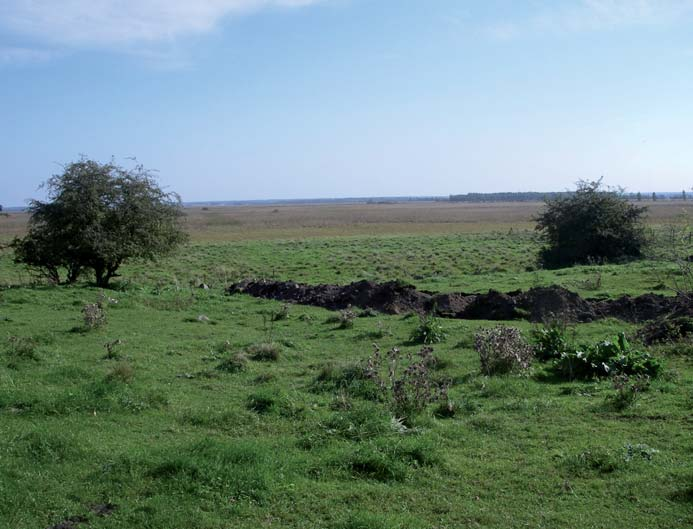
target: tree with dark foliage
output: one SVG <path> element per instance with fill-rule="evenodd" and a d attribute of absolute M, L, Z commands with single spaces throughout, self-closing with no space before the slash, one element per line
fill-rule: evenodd
<path fill-rule="evenodd" d="M 624 259 L 640 257 L 644 243 L 644 232 L 642 220 L 647 208 L 633 205 L 624 197 L 622 192 L 603 188 L 600 180 L 595 182 L 580 181 L 577 185 L 577 190 L 569 195 L 548 200 L 543 211 L 536 219 L 537 224 L 536 229 L 540 231 L 546 243 L 540 254 L 540 261 L 547 269 L 596 262 L 619 261 Z"/>
<path fill-rule="evenodd" d="M 124 262 L 131 259 L 151 259 L 169 252 L 185 241 L 187 237 L 180 224 L 184 214 L 178 194 L 164 192 L 152 178 L 151 172 L 138 165 L 129 170 L 112 163 L 102 164 L 85 158 L 65 166 L 63 173 L 52 177 L 43 185 L 47 186 L 49 202 L 32 201 L 29 207 L 30 219 L 28 235 L 13 241 L 16 262 L 25 264 L 41 273 L 55 283 L 60 283 L 60 272 L 65 270 L 67 283 L 75 282 L 84 270 L 93 270 L 97 286 L 106 287 Z"/>

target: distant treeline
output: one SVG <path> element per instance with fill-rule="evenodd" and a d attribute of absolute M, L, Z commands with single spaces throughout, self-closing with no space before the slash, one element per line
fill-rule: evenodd
<path fill-rule="evenodd" d="M 570 192 L 497 192 L 495 193 L 471 193 L 454 195 L 450 195 L 449 200 L 452 202 L 538 202 L 554 198 L 560 195 L 568 195 Z"/>
<path fill-rule="evenodd" d="M 574 192 L 568 191 L 562 192 L 508 192 L 486 193 L 473 193 L 450 195 L 448 199 L 452 202 L 540 202 L 556 198 L 560 196 L 569 196 Z M 685 200 L 688 198 L 685 191 L 677 193 L 673 192 L 643 193 L 624 193 L 625 197 L 631 200 L 638 201 L 649 201 L 661 199 L 681 199 Z"/>

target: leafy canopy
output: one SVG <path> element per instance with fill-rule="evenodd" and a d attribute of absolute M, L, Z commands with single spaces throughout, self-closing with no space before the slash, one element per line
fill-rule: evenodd
<path fill-rule="evenodd" d="M 45 202 L 34 200 L 29 205 L 30 221 L 28 233 L 23 239 L 14 239 L 15 261 L 34 268 L 56 283 L 60 281 L 60 271 L 67 270 L 67 282 L 75 282 L 82 271 L 89 269 L 93 271 L 98 286 L 106 287 L 122 263 L 130 259 L 151 259 L 171 251 L 188 238 L 180 225 L 184 215 L 178 195 L 165 192 L 157 185 L 150 172 L 140 165 L 128 170 L 112 162 L 104 164 L 85 158 L 65 166 L 63 173 L 52 177 L 43 185 L 47 188 L 49 201 Z"/>
<path fill-rule="evenodd" d="M 578 181 L 576 192 L 547 200 L 544 211 L 535 219 L 537 223 L 536 229 L 540 231 L 546 243 L 540 254 L 540 260 L 544 266 L 551 268 L 594 262 L 617 261 L 624 259 L 640 257 L 645 240 L 642 220 L 647 208 L 633 205 L 625 198 L 621 190 L 603 189 L 600 180 L 595 182 Z"/>

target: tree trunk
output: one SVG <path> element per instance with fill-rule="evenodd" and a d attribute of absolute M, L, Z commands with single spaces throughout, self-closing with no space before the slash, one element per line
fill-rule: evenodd
<path fill-rule="evenodd" d="M 94 270 L 96 279 L 96 286 L 103 288 L 109 288 L 109 283 L 112 278 L 117 276 L 116 272 L 120 265 L 119 261 L 118 263 L 106 265 L 107 264 L 101 264 L 93 266 Z"/>
<path fill-rule="evenodd" d="M 73 264 L 68 267 L 67 283 L 69 284 L 73 284 L 77 281 L 79 276 L 81 272 L 81 266 Z"/>
<path fill-rule="evenodd" d="M 94 270 L 96 282 L 96 287 L 107 288 L 108 284 L 109 277 L 105 273 L 105 267 L 101 264 L 93 266 Z"/>

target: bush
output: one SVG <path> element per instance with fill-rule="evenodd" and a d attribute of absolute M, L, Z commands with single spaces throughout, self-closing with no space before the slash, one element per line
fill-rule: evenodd
<path fill-rule="evenodd" d="M 385 400 L 389 402 L 393 412 L 398 418 L 409 419 L 423 411 L 430 403 L 448 401 L 448 382 L 435 380 L 429 367 L 433 362 L 433 350 L 429 347 L 422 348 L 417 354 L 418 360 L 411 353 L 403 357 L 399 349 L 393 347 L 384 358 L 379 348 L 375 346 L 374 352 L 367 362 L 366 373 L 376 384 Z M 407 367 L 402 367 L 406 359 Z"/>
<path fill-rule="evenodd" d="M 612 380 L 614 389 L 616 390 L 614 394 L 607 397 L 607 403 L 611 405 L 618 410 L 623 410 L 632 406 L 638 399 L 641 393 L 648 390 L 650 385 L 650 378 L 646 375 L 641 375 L 631 376 L 623 374 L 619 374 L 614 376 Z"/>
<path fill-rule="evenodd" d="M 610 376 L 618 374 L 633 375 L 645 375 L 651 378 L 656 378 L 662 368 L 660 362 L 648 353 L 631 349 L 630 345 L 624 334 L 620 333 L 615 341 L 606 340 L 589 347 L 584 347 L 582 351 L 574 348 L 561 354 L 560 358 L 555 361 L 554 370 L 562 376 L 570 380 L 577 379 L 585 379 Z"/>
<path fill-rule="evenodd" d="M 640 257 L 645 240 L 642 218 L 647 208 L 634 206 L 619 191 L 603 190 L 601 181 L 593 182 L 580 181 L 577 185 L 577 189 L 574 193 L 547 200 L 544 211 L 536 218 L 537 224 L 536 229 L 541 232 L 546 244 L 540 255 L 540 260 L 543 266 L 551 268 L 608 261 L 618 261 L 623 259 Z"/>
<path fill-rule="evenodd" d="M 85 328 L 89 330 L 96 329 L 102 327 L 106 324 L 107 320 L 106 312 L 101 303 L 97 302 L 98 303 L 89 303 L 85 304 L 82 310 L 84 325 Z"/>
<path fill-rule="evenodd" d="M 339 329 L 348 329 L 353 328 L 355 320 L 357 316 L 352 310 L 347 308 L 339 311 L 338 313 L 328 318 L 327 323 L 337 324 Z"/>
<path fill-rule="evenodd" d="M 436 317 L 432 315 L 421 316 L 419 324 L 413 331 L 410 338 L 413 343 L 418 343 L 428 345 L 443 342 L 447 337 L 447 335 Z"/>
<path fill-rule="evenodd" d="M 524 339 L 519 329 L 511 327 L 498 326 L 494 328 L 479 331 L 475 336 L 475 347 L 480 359 L 482 373 L 488 376 L 527 370 L 530 366 L 533 356 L 533 351 L 531 347 Z"/>
<path fill-rule="evenodd" d="M 608 474 L 612 473 L 621 468 L 624 462 L 617 454 L 610 450 L 599 448 L 586 450 L 577 454 L 566 457 L 562 460 L 564 468 L 571 474 L 577 476 L 583 476 L 590 473 Z"/>
<path fill-rule="evenodd" d="M 363 441 L 377 437 L 391 432 L 391 418 L 381 406 L 371 403 L 364 403 L 362 402 L 351 407 L 351 409 L 340 411 L 331 415 L 329 419 L 325 421 L 324 426 L 329 434 L 338 436 L 353 441 Z"/>
<path fill-rule="evenodd" d="M 262 414 L 267 413 L 273 410 L 277 404 L 277 397 L 276 393 L 267 391 L 251 394 L 247 399 L 246 404 L 246 408 L 257 413 Z"/>
<path fill-rule="evenodd" d="M 356 476 L 384 482 L 405 480 L 412 469 L 435 466 L 441 463 L 441 458 L 432 442 L 420 437 L 407 437 L 394 441 L 390 439 L 380 441 L 376 440 L 358 444 L 340 460 L 338 464 Z"/>
<path fill-rule="evenodd" d="M 126 342 L 119 339 L 117 339 L 112 341 L 104 343 L 104 347 L 107 351 L 103 359 L 112 360 L 118 360 L 122 357 L 117 349 Z"/>
<path fill-rule="evenodd" d="M 129 363 L 123 362 L 118 364 L 110 370 L 106 378 L 106 380 L 111 382 L 115 381 L 120 382 L 127 384 L 131 382 L 134 377 L 134 369 Z"/>
<path fill-rule="evenodd" d="M 222 371 L 229 373 L 237 373 L 245 370 L 247 366 L 248 360 L 246 355 L 241 353 L 237 353 L 224 360 L 219 364 L 216 367 L 217 370 Z"/>
<path fill-rule="evenodd" d="M 278 310 L 271 312 L 271 321 L 281 321 L 289 319 L 290 309 L 290 305 L 285 303 L 280 306 Z"/>
<path fill-rule="evenodd" d="M 358 363 L 351 363 L 339 365 L 332 363 L 322 365 L 312 384 L 313 391 L 333 391 L 345 396 L 358 397 L 369 400 L 379 400 L 381 397 L 379 388 L 374 382 L 367 372 L 364 366 Z"/>
<path fill-rule="evenodd" d="M 566 336 L 566 328 L 564 323 L 557 321 L 553 321 L 540 328 L 533 329 L 531 335 L 532 341 L 534 345 L 534 353 L 537 359 L 543 362 L 550 360 L 559 358 L 565 352 L 570 350 L 571 346 Z"/>
<path fill-rule="evenodd" d="M 14 361 L 25 360 L 39 361 L 37 350 L 38 345 L 36 340 L 30 337 L 10 336 L 8 339 L 7 355 L 10 359 L 12 364 Z"/>
<path fill-rule="evenodd" d="M 278 361 L 281 350 L 277 344 L 268 342 L 253 345 L 247 348 L 247 352 L 253 360 L 267 362 L 273 362 Z"/>

